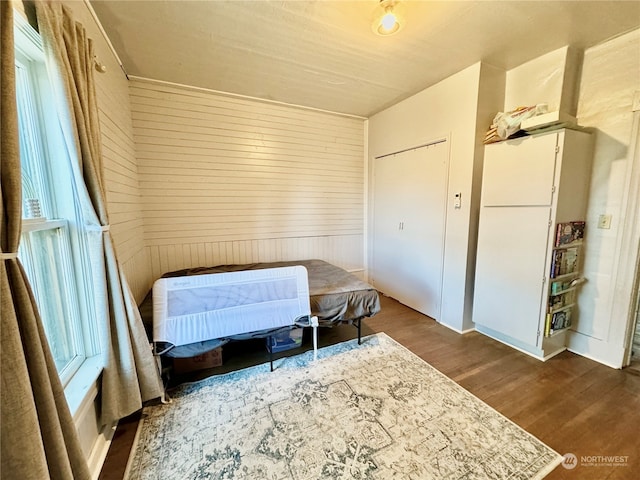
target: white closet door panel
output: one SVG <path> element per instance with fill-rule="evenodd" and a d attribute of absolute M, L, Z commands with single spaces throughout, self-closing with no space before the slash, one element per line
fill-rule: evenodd
<path fill-rule="evenodd" d="M 549 231 L 547 227 L 550 214 L 550 207 L 493 207 L 483 209 L 479 228 L 478 249 L 474 298 L 474 322 L 487 327 L 533 346 L 537 345 L 539 322 L 542 314 L 543 280 L 545 276 L 547 244 Z M 540 292 L 539 296 L 531 292 Z"/>
<path fill-rule="evenodd" d="M 399 249 L 402 209 L 403 202 L 401 196 L 406 178 L 405 167 L 401 161 L 397 161 L 395 156 L 376 159 L 375 164 L 373 242 L 373 282 L 376 288 L 389 295 L 393 296 L 403 283 L 399 265 L 401 261 L 401 249 Z"/>
<path fill-rule="evenodd" d="M 440 319 L 444 241 L 444 229 L 446 206 L 446 198 L 448 149 L 446 144 L 438 144 L 408 152 L 413 169 L 422 182 L 410 182 L 406 185 L 404 195 L 408 198 L 401 233 L 404 239 L 403 244 L 406 254 L 404 258 L 404 292 L 406 304 L 435 319 Z"/>
<path fill-rule="evenodd" d="M 527 137 L 518 142 L 504 142 L 487 146 L 486 151 L 483 171 L 482 206 L 519 205 L 550 205 L 552 201 L 552 192 L 555 170 L 555 152 L 559 134 L 550 134 L 545 136 L 535 138 Z"/>
<path fill-rule="evenodd" d="M 374 201 L 374 283 L 376 287 L 407 305 L 435 319 L 440 316 L 444 243 L 444 229 L 446 209 L 446 196 L 448 157 L 448 145 L 442 143 L 376 159 L 375 166 Z"/>

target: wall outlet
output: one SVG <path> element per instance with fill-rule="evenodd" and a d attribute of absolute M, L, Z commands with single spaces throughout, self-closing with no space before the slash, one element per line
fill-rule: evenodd
<path fill-rule="evenodd" d="M 598 228 L 601 229 L 610 229 L 611 227 L 611 223 L 612 215 L 610 214 L 603 214 L 599 216 L 598 223 Z"/>

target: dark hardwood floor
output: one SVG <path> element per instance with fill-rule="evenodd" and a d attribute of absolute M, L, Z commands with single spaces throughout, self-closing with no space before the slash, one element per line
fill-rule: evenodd
<path fill-rule="evenodd" d="M 577 457 L 578 466 L 570 471 L 559 465 L 547 478 L 551 480 L 564 479 L 589 480 L 640 479 L 640 374 L 631 370 L 615 370 L 567 351 L 545 362 L 541 362 L 476 332 L 461 335 L 392 299 L 382 296 L 382 312 L 364 322 L 363 335 L 384 332 L 494 408 L 561 454 L 572 453 Z M 196 380 L 208 376 L 269 361 L 263 342 L 239 342 L 225 346 L 223 366 L 173 379 L 173 383 Z M 120 422 L 102 470 L 99 480 L 118 480 L 122 479 L 135 434 L 140 413 Z M 357 329 L 344 325 L 330 329 L 320 329 L 320 345 L 324 346 L 355 338 Z M 291 355 L 311 348 L 310 335 L 305 335 L 302 348 L 285 353 Z M 618 466 L 608 466 L 606 456 L 628 457 Z M 591 465 L 580 464 L 581 459 L 591 461 Z"/>

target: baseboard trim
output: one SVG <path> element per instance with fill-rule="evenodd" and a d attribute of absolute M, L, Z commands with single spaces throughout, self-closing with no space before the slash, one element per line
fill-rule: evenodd
<path fill-rule="evenodd" d="M 447 328 L 457 333 L 462 335 L 477 331 L 475 327 L 463 330 L 459 329 L 447 324 L 440 321 L 438 321 L 438 324 Z"/>
<path fill-rule="evenodd" d="M 97 480 L 100 474 L 110 446 L 117 427 L 117 422 L 110 426 L 105 426 L 99 436 L 98 436 L 87 461 L 91 475 L 92 480 Z"/>
<path fill-rule="evenodd" d="M 577 355 L 579 355 L 593 361 L 616 370 L 620 370 L 624 367 L 620 364 L 608 361 L 586 352 L 584 352 L 576 348 L 567 347 L 567 350 Z"/>
<path fill-rule="evenodd" d="M 546 359 L 543 354 L 542 350 L 532 349 L 521 342 L 509 336 L 505 335 L 490 328 L 477 324 L 476 325 L 476 331 L 518 351 L 538 360 L 545 361 Z"/>

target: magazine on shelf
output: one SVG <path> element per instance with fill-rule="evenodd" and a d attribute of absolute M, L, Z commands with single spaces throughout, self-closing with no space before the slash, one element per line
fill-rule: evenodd
<path fill-rule="evenodd" d="M 547 314 L 545 321 L 545 336 L 549 336 L 555 332 L 571 327 L 571 309 L 567 309 L 551 314 L 552 313 Z"/>
<path fill-rule="evenodd" d="M 562 269 L 561 267 L 562 274 L 567 274 L 576 272 L 578 264 L 578 247 L 566 248 L 564 255 Z"/>
<path fill-rule="evenodd" d="M 578 247 L 570 247 L 568 248 L 558 249 L 553 251 L 550 273 L 550 278 L 555 278 L 564 275 L 576 272 L 578 265 Z"/>
<path fill-rule="evenodd" d="M 584 236 L 585 225 L 585 221 L 573 221 L 571 222 L 562 222 L 557 224 L 556 229 L 556 239 L 555 246 L 558 247 L 582 240 Z"/>

